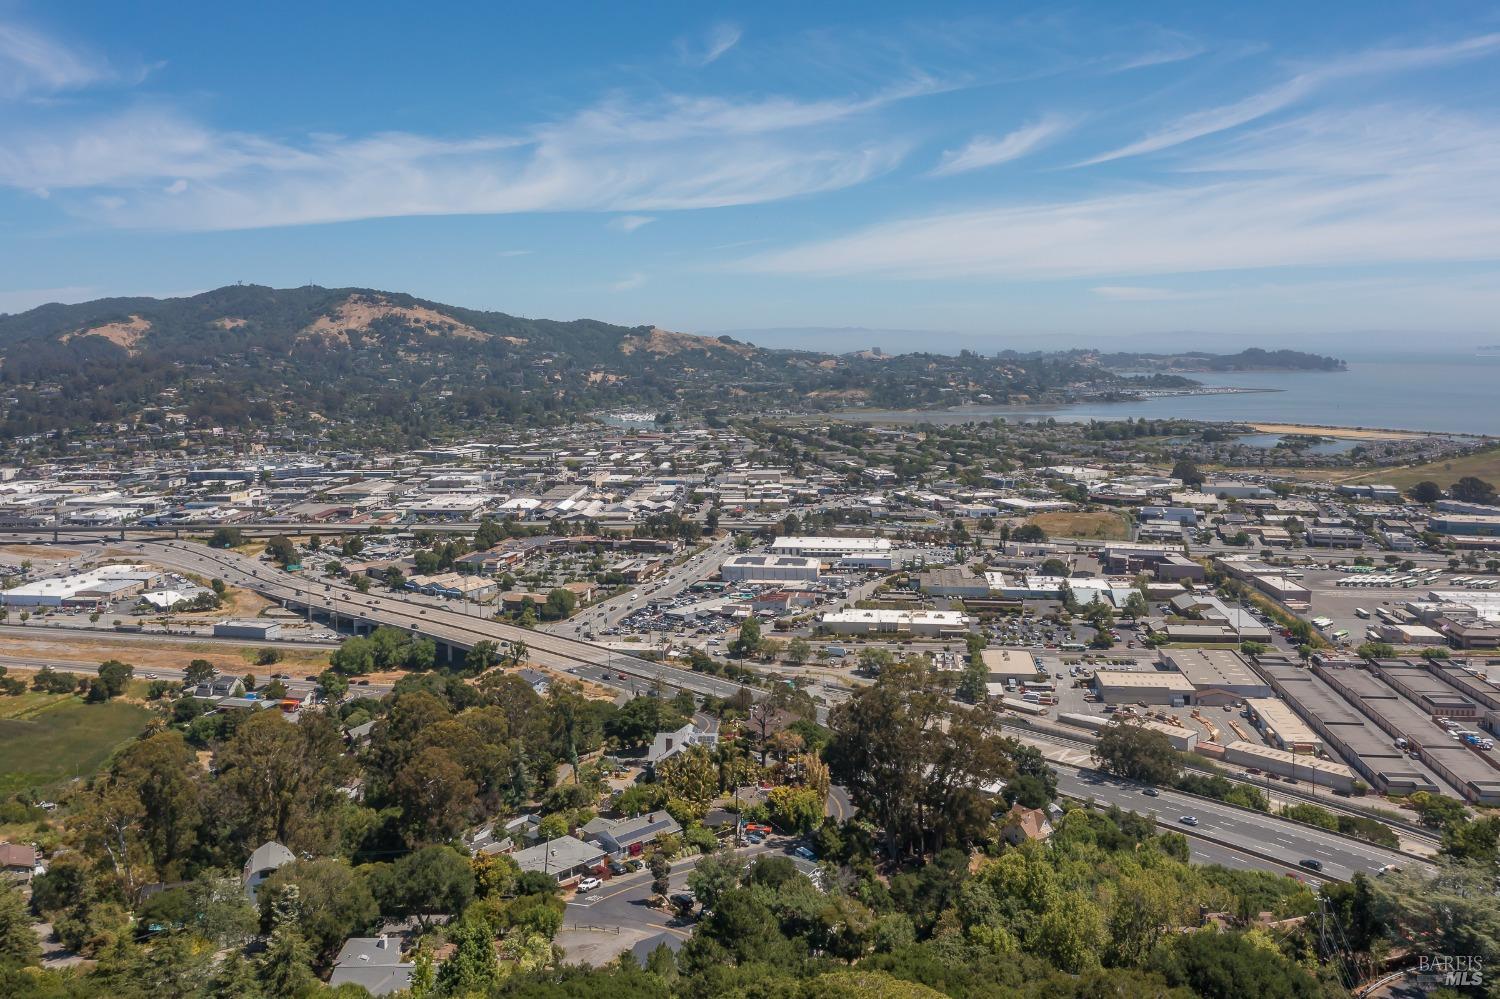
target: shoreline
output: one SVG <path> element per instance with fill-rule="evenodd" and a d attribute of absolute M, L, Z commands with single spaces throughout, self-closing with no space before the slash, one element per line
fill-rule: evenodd
<path fill-rule="evenodd" d="M 1362 427 L 1327 426 L 1296 423 L 1266 423 L 1246 422 L 1255 432 L 1283 435 L 1314 435 L 1354 440 L 1407 440 L 1435 436 L 1485 436 L 1480 434 L 1465 435 L 1420 431 Z"/>

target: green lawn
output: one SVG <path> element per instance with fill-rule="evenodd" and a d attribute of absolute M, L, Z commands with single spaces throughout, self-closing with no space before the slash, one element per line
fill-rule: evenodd
<path fill-rule="evenodd" d="M 88 776 L 95 772 L 118 746 L 142 732 L 152 713 L 142 707 L 121 702 L 86 704 L 76 696 L 29 693 L 16 697 L 0 697 L 0 797 L 30 788 L 49 790 L 76 776 Z"/>

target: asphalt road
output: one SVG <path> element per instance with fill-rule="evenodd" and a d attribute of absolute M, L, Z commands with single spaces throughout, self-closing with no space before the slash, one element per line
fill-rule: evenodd
<path fill-rule="evenodd" d="M 1060 792 L 1074 798 L 1110 804 L 1156 818 L 1160 822 L 1186 834 L 1196 848 L 1208 837 L 1236 851 L 1265 855 L 1284 865 L 1297 866 L 1304 858 L 1321 861 L 1323 875 L 1347 881 L 1358 871 L 1374 876 L 1386 865 L 1404 867 L 1419 863 L 1405 854 L 1249 810 L 1164 789 L 1155 798 L 1144 794 L 1144 787 L 1086 770 L 1056 764 Z M 1178 822 L 1185 815 L 1197 816 L 1199 823 L 1195 828 Z"/>
<path fill-rule="evenodd" d="M 525 642 L 534 662 L 563 671 L 583 666 L 597 667 L 643 681 L 719 697 L 730 697 L 747 688 L 753 696 L 764 696 L 762 691 L 725 680 L 655 663 L 572 639 L 527 629 L 455 611 L 440 605 L 419 603 L 374 590 L 365 595 L 339 581 L 288 573 L 254 559 L 188 541 L 143 541 L 128 545 L 144 559 L 183 572 L 224 579 L 227 583 L 252 589 L 271 599 L 369 627 L 386 625 L 426 636 L 459 649 L 469 649 L 482 640 L 493 642 L 504 648 L 515 642 Z"/>
<path fill-rule="evenodd" d="M 565 919 L 569 922 L 675 931 L 686 934 L 691 931 L 692 921 L 678 921 L 673 913 L 654 908 L 647 904 L 653 895 L 649 868 L 612 879 L 593 892 L 583 895 L 574 894 L 568 899 Z M 747 863 L 761 856 L 788 856 L 804 874 L 817 870 L 817 864 L 791 855 L 795 840 L 776 837 L 759 845 L 740 848 L 735 854 Z M 674 863 L 669 880 L 673 892 L 686 888 L 689 875 L 702 857 L 697 855 Z"/>

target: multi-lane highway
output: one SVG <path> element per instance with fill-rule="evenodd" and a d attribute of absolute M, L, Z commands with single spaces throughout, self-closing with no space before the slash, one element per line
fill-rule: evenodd
<path fill-rule="evenodd" d="M 761 692 L 730 681 L 648 661 L 574 639 L 523 628 L 454 611 L 440 605 L 421 604 L 377 591 L 362 593 L 340 581 L 289 573 L 239 554 L 181 540 L 154 540 L 131 543 L 126 547 L 147 561 L 182 572 L 224 579 L 226 583 L 251 589 L 278 603 L 360 627 L 390 626 L 433 639 L 459 654 L 485 640 L 504 648 L 524 641 L 534 663 L 558 670 L 574 672 L 587 666 L 632 682 L 671 687 L 718 697 L 732 697 L 744 689 L 759 697 Z"/>

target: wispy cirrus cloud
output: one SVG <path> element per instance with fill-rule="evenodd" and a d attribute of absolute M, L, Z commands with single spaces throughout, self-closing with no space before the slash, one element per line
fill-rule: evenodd
<path fill-rule="evenodd" d="M 1249 123 L 1294 105 L 1334 81 L 1370 75 L 1393 73 L 1442 65 L 1485 56 L 1500 51 L 1500 32 L 1469 37 L 1452 43 L 1402 48 L 1383 48 L 1331 59 L 1322 65 L 1297 74 L 1278 84 L 1237 101 L 1184 115 L 1140 139 L 1077 164 L 1087 166 L 1159 151 Z"/>
<path fill-rule="evenodd" d="M 739 43 L 743 34 L 742 30 L 737 24 L 722 22 L 711 27 L 704 36 L 692 39 L 682 38 L 677 41 L 676 46 L 679 57 L 684 64 L 700 68 L 704 67 L 716 61 Z"/>
<path fill-rule="evenodd" d="M 1153 275 L 1278 268 L 1309 268 L 1496 259 L 1500 254 L 1500 207 L 1492 193 L 1500 188 L 1500 121 L 1415 107 L 1322 112 L 1263 130 L 1187 167 L 1189 181 L 1071 199 L 992 205 L 881 223 L 842 236 L 748 258 L 739 265 L 753 271 L 805 275 L 872 275 L 926 279 L 981 278 L 1010 280 Z M 1128 283 L 1100 285 L 1118 298 L 1147 295 Z"/>
<path fill-rule="evenodd" d="M 1207 47 L 1187 39 L 1180 39 L 1174 43 L 1158 48 L 1148 50 L 1122 61 L 1115 67 L 1116 71 L 1121 72 L 1181 62 L 1196 58 L 1208 51 Z"/>
<path fill-rule="evenodd" d="M 947 176 L 1006 163 L 1020 158 L 1044 146 L 1073 127 L 1074 121 L 1067 116 L 1051 114 L 1029 123 L 1001 137 L 976 137 L 962 148 L 945 152 L 938 166 L 930 172 L 930 176 Z"/>
<path fill-rule="evenodd" d="M 632 232 L 656 221 L 656 217 L 641 215 L 626 215 L 613 218 L 609 223 L 610 227 L 627 233 Z"/>
<path fill-rule="evenodd" d="M 14 132 L 0 149 L 0 184 L 44 194 L 65 193 L 71 211 L 118 226 L 202 230 L 308 224 L 393 216 L 564 211 L 664 211 L 761 203 L 858 184 L 895 166 L 906 154 L 907 142 L 858 125 L 860 117 L 895 102 L 932 92 L 939 85 L 921 77 L 870 95 L 838 99 L 667 97 L 650 103 L 615 97 L 563 118 L 511 134 L 442 139 L 407 133 L 385 133 L 353 138 L 324 135 L 293 139 L 209 128 L 168 108 L 141 105 L 119 114 Z"/>
<path fill-rule="evenodd" d="M 648 277 L 642 272 L 633 272 L 625 277 L 610 284 L 610 290 L 617 292 L 630 291 L 641 287 L 647 283 Z"/>
<path fill-rule="evenodd" d="M 115 74 L 107 61 L 69 46 L 46 34 L 19 23 L 0 21 L 0 99 L 13 99 L 35 94 L 47 94 L 79 89 L 113 79 Z"/>

